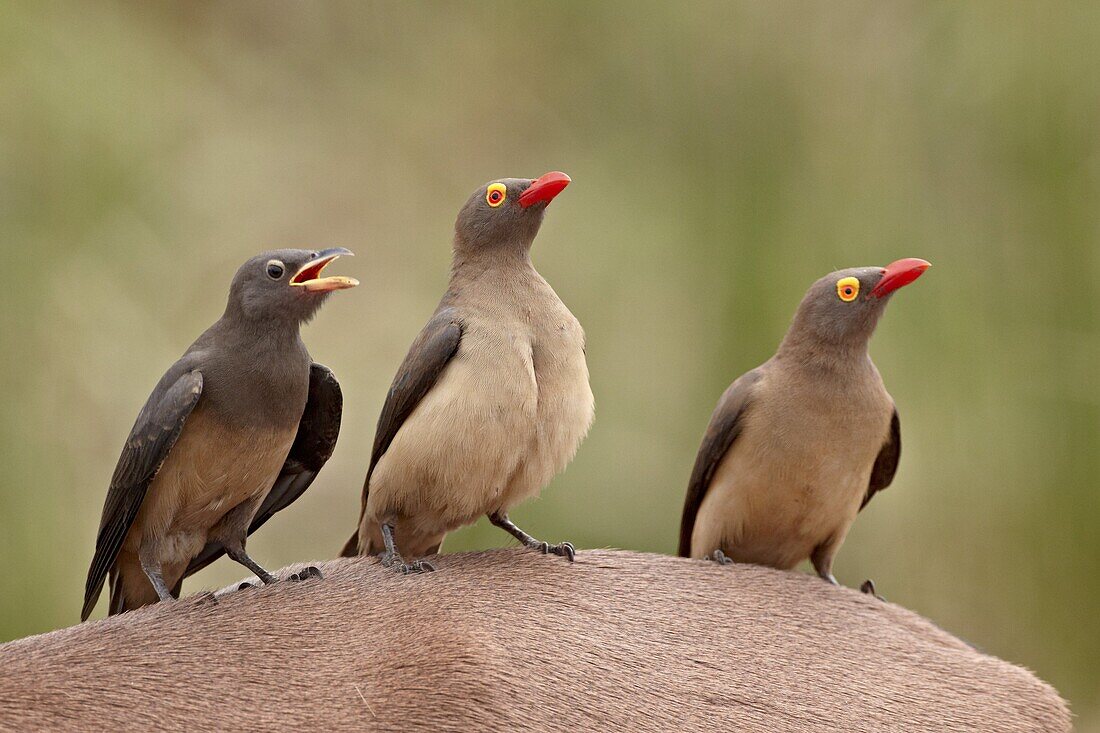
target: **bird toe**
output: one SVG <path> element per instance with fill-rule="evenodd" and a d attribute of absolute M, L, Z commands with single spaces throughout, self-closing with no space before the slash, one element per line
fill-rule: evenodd
<path fill-rule="evenodd" d="M 563 542 L 548 548 L 549 553 L 565 557 L 571 562 L 574 562 L 576 553 L 575 548 L 570 542 Z"/>

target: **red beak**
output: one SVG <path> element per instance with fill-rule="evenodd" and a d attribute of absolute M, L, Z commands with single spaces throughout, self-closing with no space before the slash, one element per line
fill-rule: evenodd
<path fill-rule="evenodd" d="M 520 195 L 519 202 L 522 207 L 526 208 L 536 203 L 543 201 L 549 202 L 568 186 L 572 179 L 566 174 L 559 171 L 551 171 L 534 180 L 526 190 Z"/>
<path fill-rule="evenodd" d="M 883 276 L 871 291 L 870 296 L 875 297 L 883 297 L 906 285 L 910 284 L 922 275 L 931 265 L 928 261 L 917 258 L 905 258 L 889 264 L 883 271 Z"/>

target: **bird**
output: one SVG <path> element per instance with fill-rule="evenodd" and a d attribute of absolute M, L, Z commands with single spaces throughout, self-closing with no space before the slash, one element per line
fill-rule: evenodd
<path fill-rule="evenodd" d="M 710 419 L 689 479 L 680 528 L 678 555 L 726 563 L 735 561 L 788 569 L 809 558 L 818 576 L 836 586 L 832 564 L 858 512 L 893 481 L 901 454 L 900 423 L 896 406 L 868 352 L 869 341 L 889 300 L 898 289 L 918 279 L 931 265 L 925 260 L 907 257 L 884 267 L 853 268 L 834 272 L 816 281 L 806 293 L 778 350 L 767 362 L 737 378 L 722 395 Z M 873 585 L 865 584 L 864 591 L 873 593 Z"/>
<path fill-rule="evenodd" d="M 331 292 L 358 286 L 356 279 L 341 276 L 323 277 L 321 272 L 339 256 L 353 254 L 343 247 L 320 250 L 289 249 L 267 252 L 247 260 L 234 275 L 224 313 L 163 375 L 142 408 L 123 447 L 108 490 L 87 579 L 81 621 L 87 620 L 98 600 L 106 578 L 110 576 L 110 615 L 179 597 L 183 580 L 225 553 L 268 584 L 278 580 L 245 553 L 246 537 L 306 491 L 333 451 L 340 428 L 342 394 L 336 378 L 327 367 L 313 362 L 300 336 L 300 325 L 310 320 Z M 315 567 L 293 574 L 295 580 L 321 575 Z"/>
<path fill-rule="evenodd" d="M 431 318 L 414 340 L 389 389 L 378 422 L 362 495 L 359 527 L 342 549 L 343 556 L 380 555 L 383 565 L 407 573 L 435 570 L 431 562 L 415 559 L 437 553 L 446 534 L 487 514 L 492 524 L 507 531 L 527 547 L 574 560 L 575 548 L 569 541 L 551 545 L 527 534 L 509 519 L 508 510 L 536 494 L 571 461 L 594 419 L 594 402 L 585 355 L 585 335 L 581 325 L 531 263 L 530 250 L 549 203 L 572 181 L 566 174 L 554 170 L 535 179 L 496 179 L 472 193 L 456 218 L 450 284 Z"/>

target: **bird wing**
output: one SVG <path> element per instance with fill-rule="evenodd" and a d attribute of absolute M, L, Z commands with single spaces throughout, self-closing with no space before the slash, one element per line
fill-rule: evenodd
<path fill-rule="evenodd" d="M 307 402 L 293 443 L 279 475 L 258 509 L 249 526 L 248 535 L 252 534 L 275 514 L 290 505 L 309 487 L 334 451 L 340 428 L 342 412 L 342 393 L 338 382 L 331 370 L 320 364 L 312 363 Z M 219 558 L 225 551 L 219 542 L 209 542 L 191 562 L 177 584 L 177 593 L 183 579 L 199 571 Z"/>
<path fill-rule="evenodd" d="M 163 464 L 182 431 L 186 420 L 202 394 L 203 378 L 201 371 L 185 369 L 180 375 L 181 365 L 177 364 L 158 384 L 142 409 L 124 446 L 114 472 L 105 502 L 94 555 L 88 573 L 81 619 L 86 621 L 97 601 L 108 573 L 115 563 L 125 538 L 137 515 L 150 484 Z"/>
<path fill-rule="evenodd" d="M 871 473 L 867 492 L 860 506 L 861 511 L 876 493 L 888 487 L 894 478 L 900 459 L 901 447 L 900 422 L 896 408 L 893 412 L 889 434 L 876 459 Z"/>
<path fill-rule="evenodd" d="M 437 381 L 441 373 L 458 350 L 463 332 L 457 311 L 449 306 L 438 311 L 423 329 L 411 346 L 392 383 L 380 415 L 376 430 L 368 472 L 364 483 L 361 512 L 365 512 L 369 493 L 370 479 L 377 464 L 406 420 Z M 357 554 L 358 537 L 356 532 L 341 551 L 344 556 Z"/>
<path fill-rule="evenodd" d="M 682 516 L 678 553 L 682 557 L 690 557 L 692 535 L 697 515 L 717 467 L 743 429 L 743 418 L 750 401 L 753 388 L 763 374 L 759 368 L 746 373 L 733 382 L 722 396 L 712 416 L 696 458 L 689 483 Z"/>

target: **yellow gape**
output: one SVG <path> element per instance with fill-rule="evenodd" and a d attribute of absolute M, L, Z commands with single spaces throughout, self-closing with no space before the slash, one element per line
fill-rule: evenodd
<path fill-rule="evenodd" d="M 846 277 L 839 280 L 836 285 L 838 297 L 845 302 L 850 302 L 854 300 L 858 297 L 860 286 L 860 281 L 854 277 Z"/>
<path fill-rule="evenodd" d="M 506 185 L 499 183 L 494 183 L 489 185 L 487 189 L 486 200 L 491 207 L 498 207 L 505 201 L 507 193 Z"/>

